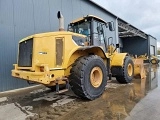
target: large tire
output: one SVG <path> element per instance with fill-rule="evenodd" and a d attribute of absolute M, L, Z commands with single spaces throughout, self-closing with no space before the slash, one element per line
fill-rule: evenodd
<path fill-rule="evenodd" d="M 106 84 L 107 84 L 107 70 L 104 64 L 102 59 L 96 55 L 89 55 L 91 56 L 86 56 L 78 58 L 73 65 L 71 70 L 70 73 L 71 73 L 69 78 L 70 82 L 70 85 L 73 92 L 78 96 L 82 98 L 89 99 L 89 100 L 93 100 L 97 98 L 104 92 Z"/>
<path fill-rule="evenodd" d="M 159 60 L 157 59 L 151 59 L 150 63 L 151 62 L 153 64 L 158 64 L 159 62 Z"/>
<path fill-rule="evenodd" d="M 116 79 L 118 82 L 123 84 L 124 83 L 130 83 L 132 81 L 134 73 L 134 65 L 132 59 L 130 57 L 126 56 L 124 60 L 124 62 L 123 66 L 121 70 L 123 71 L 121 71 L 122 75 L 120 76 L 116 76 Z"/>

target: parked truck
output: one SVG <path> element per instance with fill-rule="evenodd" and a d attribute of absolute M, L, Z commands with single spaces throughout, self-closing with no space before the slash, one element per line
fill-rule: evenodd
<path fill-rule="evenodd" d="M 105 31 L 109 28 L 110 32 L 114 31 L 114 26 L 113 22 L 107 22 L 100 18 L 92 15 L 88 15 L 71 22 L 68 26 L 68 30 L 64 32 L 64 26 L 62 13 L 58 12 L 58 17 L 60 21 L 60 26 L 59 31 L 53 32 L 43 33 L 32 35 L 23 39 L 19 41 L 18 59 L 17 64 L 14 64 L 14 68 L 12 71 L 12 76 L 23 79 L 29 81 L 39 83 L 51 88 L 55 88 L 56 92 L 60 92 L 60 87 L 66 85 L 63 91 L 67 90 L 70 86 L 74 93 L 79 97 L 91 100 L 95 99 L 101 95 L 104 91 L 107 84 L 107 80 L 114 76 L 119 83 L 128 83 L 132 81 L 134 73 L 134 64 L 132 58 L 126 53 L 118 53 L 117 50 L 119 44 L 114 45 L 112 37 L 107 38 Z"/>

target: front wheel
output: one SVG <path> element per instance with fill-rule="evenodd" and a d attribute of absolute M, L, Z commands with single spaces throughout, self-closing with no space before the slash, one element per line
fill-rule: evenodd
<path fill-rule="evenodd" d="M 157 59 L 151 59 L 150 63 L 151 62 L 153 64 L 158 64 L 159 62 L 159 60 Z"/>
<path fill-rule="evenodd" d="M 121 70 L 122 75 L 118 76 L 116 76 L 116 80 L 120 83 L 130 83 L 132 81 L 134 73 L 134 65 L 132 59 L 129 57 L 125 57 L 123 66 Z"/>
<path fill-rule="evenodd" d="M 95 55 L 89 55 L 91 56 L 86 56 L 78 58 L 75 63 L 74 63 L 70 72 L 71 73 L 69 78 L 72 91 L 78 96 L 82 98 L 83 98 L 87 99 L 92 100 L 97 98 L 104 92 L 106 84 L 107 84 L 107 71 L 102 59 L 99 56 Z"/>

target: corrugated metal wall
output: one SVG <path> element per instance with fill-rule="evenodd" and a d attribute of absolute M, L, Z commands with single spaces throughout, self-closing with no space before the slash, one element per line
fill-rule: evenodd
<path fill-rule="evenodd" d="M 115 23 L 115 18 L 105 11 L 90 2 L 86 0 L 0 0 L 0 52 L 1 50 L 0 57 L 0 91 L 4 91 L 27 86 L 29 85 L 25 81 L 19 80 L 12 77 L 11 76 L 11 69 L 13 69 L 12 63 L 16 63 L 17 49 L 18 41 L 23 38 L 32 34 L 44 32 L 54 31 L 59 29 L 58 28 L 57 11 L 61 10 L 65 18 L 65 28 L 67 28 L 68 23 L 72 20 L 82 16 L 84 16 L 88 14 L 96 15 L 106 20 L 107 21 L 114 21 Z M 107 31 L 108 33 L 108 37 L 112 36 L 115 41 L 115 32 L 110 33 L 112 32 Z"/>
<path fill-rule="evenodd" d="M 144 39 L 140 37 L 127 37 L 129 38 L 125 38 L 121 39 L 123 45 L 121 53 L 122 52 L 127 52 L 132 55 L 139 55 L 137 56 L 141 55 L 144 55 L 146 52 L 148 55 L 148 48 L 149 50 L 148 46 L 149 42 L 148 44 L 148 40 Z"/>
<path fill-rule="evenodd" d="M 150 35 L 148 35 L 149 45 L 149 52 L 150 54 L 148 55 L 157 55 L 157 39 L 153 37 Z M 153 50 L 152 51 L 152 49 L 153 49 Z"/>

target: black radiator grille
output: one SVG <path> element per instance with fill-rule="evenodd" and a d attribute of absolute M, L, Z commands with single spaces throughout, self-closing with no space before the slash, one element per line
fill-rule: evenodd
<path fill-rule="evenodd" d="M 24 41 L 19 44 L 19 51 L 18 62 L 18 66 L 21 67 L 31 67 L 32 65 L 32 57 L 33 43 L 33 38 L 30 39 L 25 41 Z"/>

